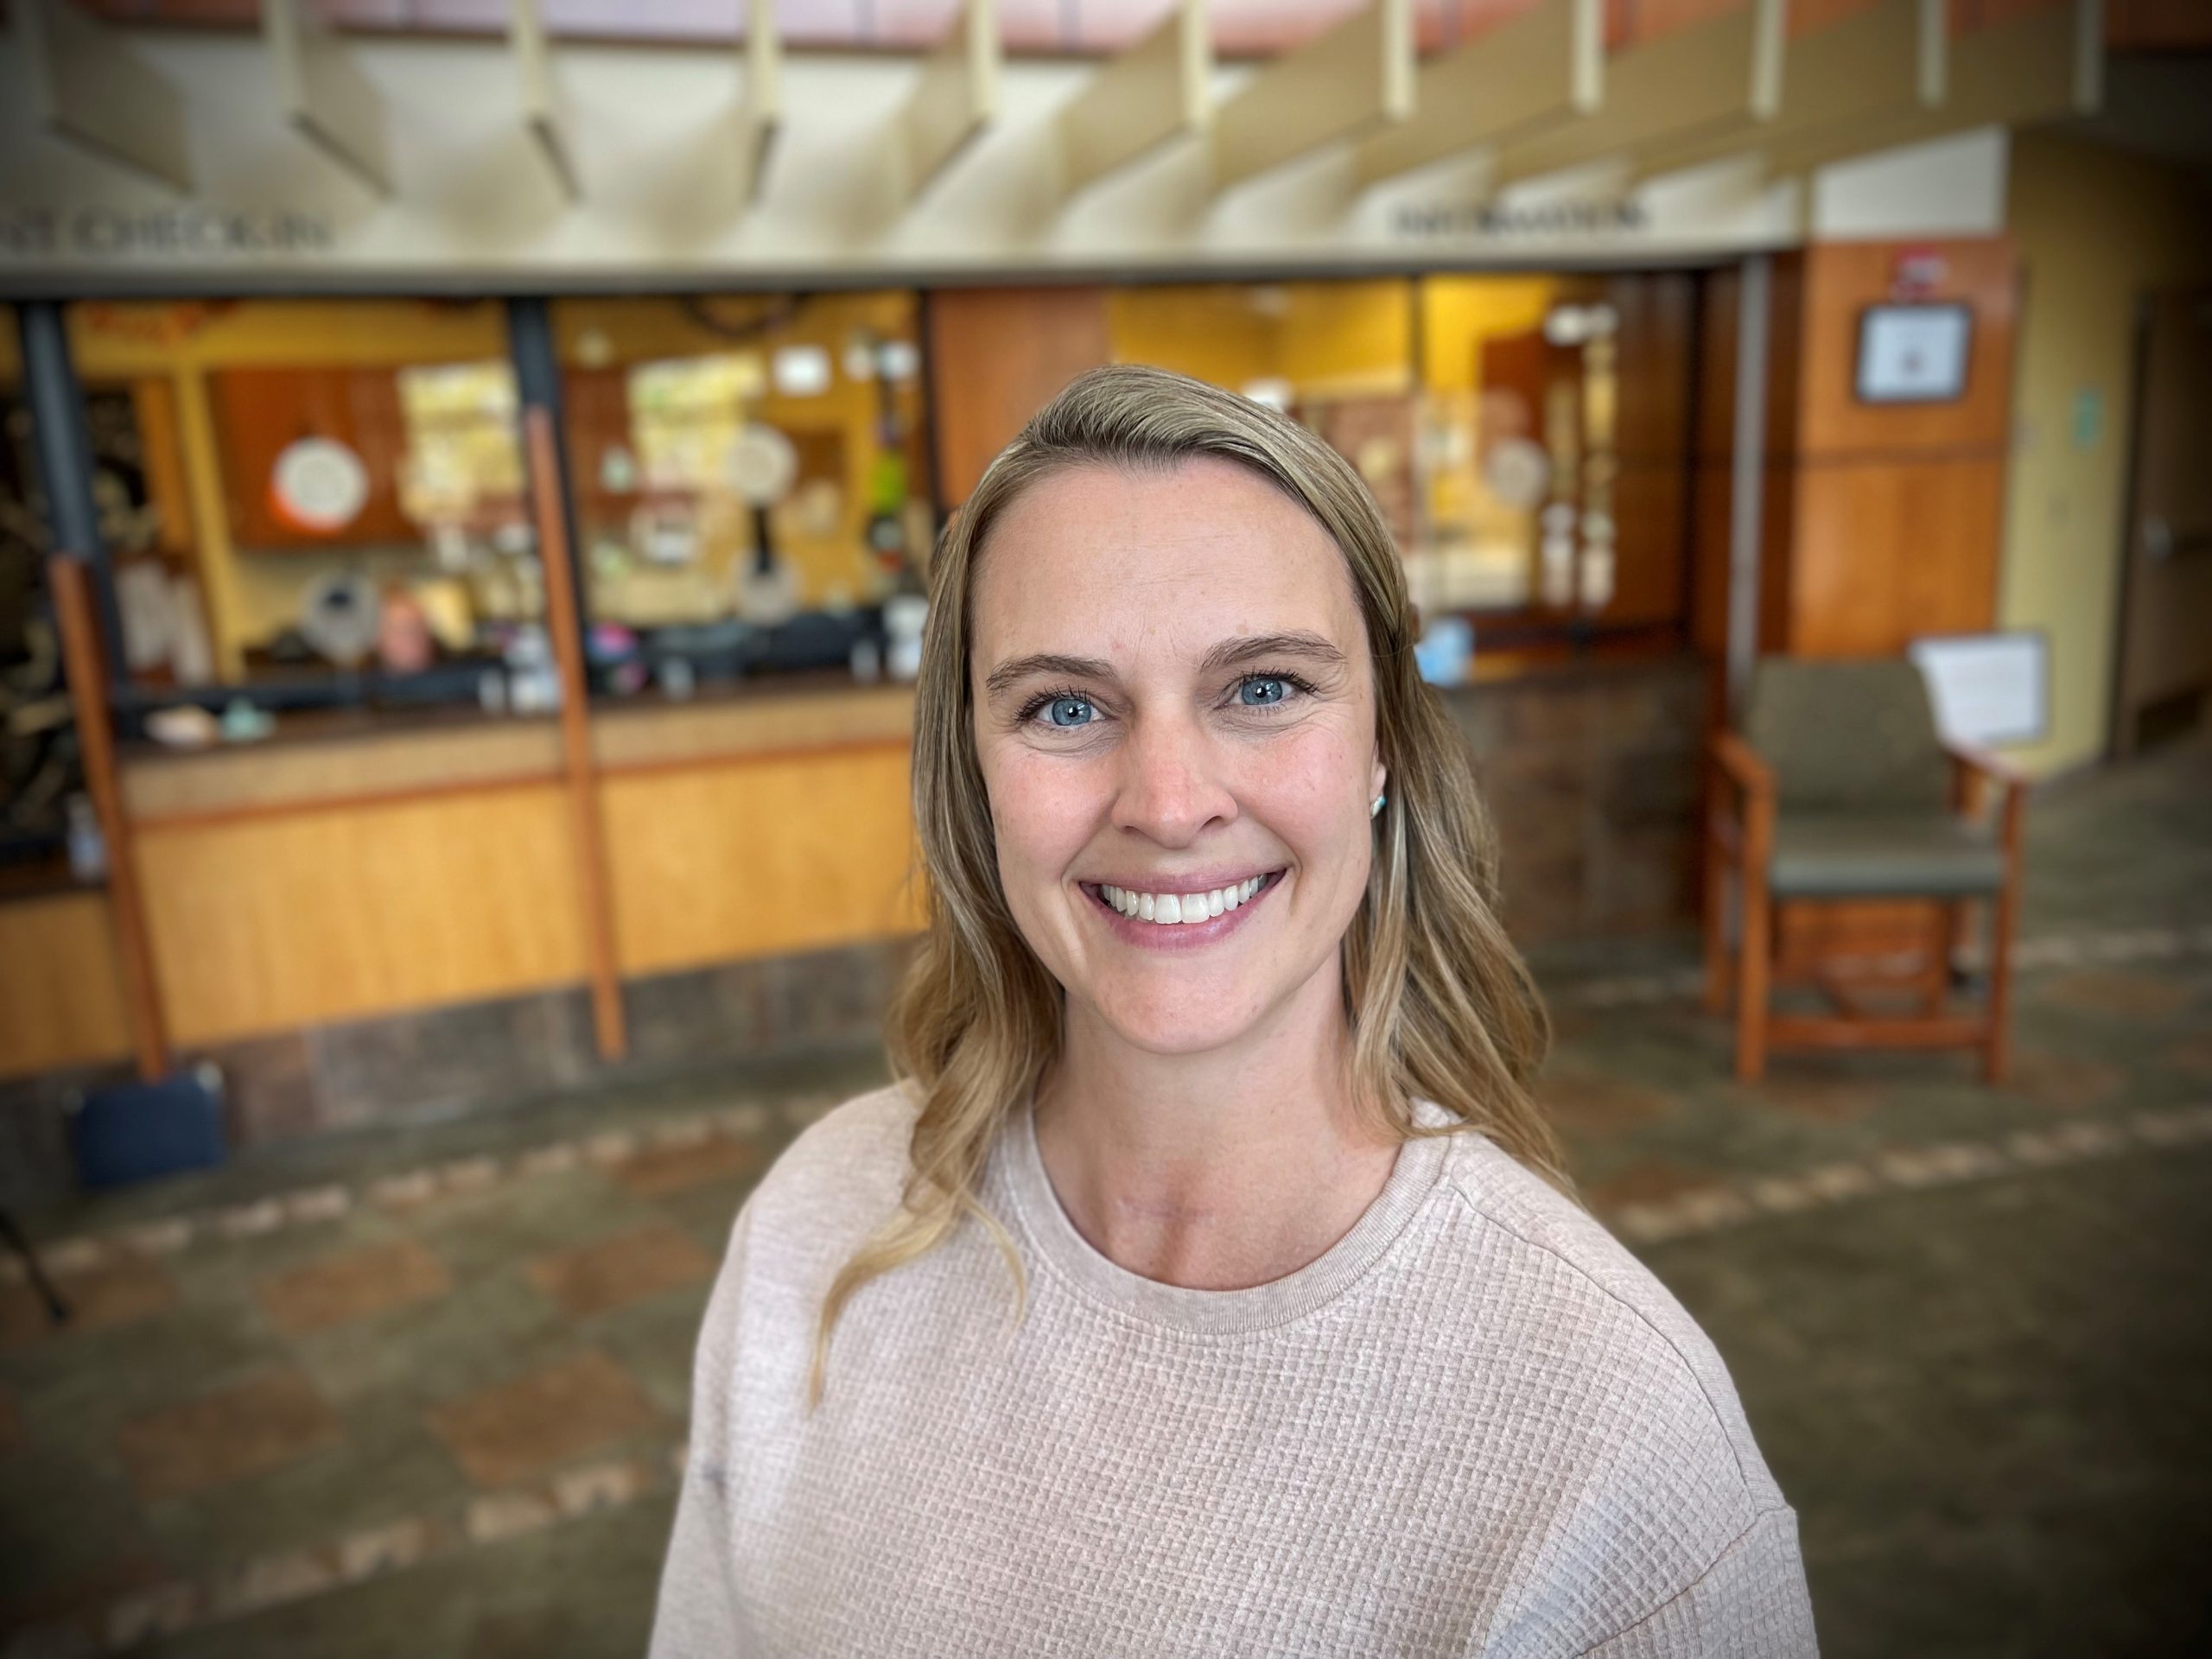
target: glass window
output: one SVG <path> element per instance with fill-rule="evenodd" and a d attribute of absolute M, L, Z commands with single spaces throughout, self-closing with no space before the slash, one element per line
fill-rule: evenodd
<path fill-rule="evenodd" d="M 96 488 L 124 625 L 125 670 L 147 703 L 168 688 L 234 687 L 256 708 L 304 702 L 480 701 L 493 708 L 551 706 L 543 582 L 528 512 L 514 379 L 499 302 L 252 301 L 78 304 L 70 327 L 96 454 Z"/>
<path fill-rule="evenodd" d="M 1599 276 L 1428 276 L 1421 283 L 1421 536 L 1408 555 L 1409 579 L 1424 610 L 1522 613 L 1527 620 L 1641 625 L 1681 620 L 1685 550 L 1691 278 L 1686 275 Z"/>
<path fill-rule="evenodd" d="M 562 301 L 553 308 L 596 682 L 624 693 L 648 686 L 681 696 L 700 678 L 809 667 L 881 668 L 884 600 L 917 590 L 936 524 L 929 491 L 917 299 L 907 291 Z"/>

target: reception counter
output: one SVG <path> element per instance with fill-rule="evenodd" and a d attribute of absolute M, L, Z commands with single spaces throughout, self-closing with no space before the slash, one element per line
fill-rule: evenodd
<path fill-rule="evenodd" d="M 433 1112 L 572 1084 L 602 1071 L 585 989 L 593 969 L 558 721 L 450 709 L 395 715 L 296 715 L 262 743 L 192 752 L 126 749 L 121 766 L 162 1016 L 178 1056 L 223 1065 L 240 1143 Z M 589 726 L 612 942 L 632 1068 L 693 1065 L 871 1038 L 923 913 L 908 804 L 912 688 L 797 676 L 700 694 L 695 700 L 595 705 Z M 1525 944 L 1644 931 L 1684 924 L 1692 912 L 1696 756 L 1711 678 L 1698 658 L 1485 664 L 1490 677 L 1444 694 L 1470 743 L 1505 847 L 1508 924 Z M 67 889 L 0 896 L 0 1105 L 51 1114 L 71 1083 L 121 1074 L 130 1046 L 104 893 Z"/>

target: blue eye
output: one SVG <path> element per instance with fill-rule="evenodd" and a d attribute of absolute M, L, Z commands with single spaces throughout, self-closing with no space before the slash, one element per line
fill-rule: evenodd
<path fill-rule="evenodd" d="M 1065 728 L 1087 724 L 1093 707 L 1085 698 L 1063 696 L 1052 700 L 1046 710 L 1050 724 Z"/>
<path fill-rule="evenodd" d="M 1255 677 L 1243 681 L 1240 691 L 1240 700 L 1247 706 L 1270 706 L 1281 703 L 1286 694 L 1287 681 L 1273 677 Z"/>

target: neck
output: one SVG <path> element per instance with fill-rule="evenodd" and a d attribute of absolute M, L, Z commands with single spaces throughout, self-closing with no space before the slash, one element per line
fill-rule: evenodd
<path fill-rule="evenodd" d="M 1062 1052 L 1037 1086 L 1035 1126 L 1039 1154 L 1068 1217 L 1091 1246 L 1127 1270 L 1163 1283 L 1206 1289 L 1240 1289 L 1278 1279 L 1308 1264 L 1348 1232 L 1389 1181 L 1399 1148 L 1395 1139 L 1381 1139 L 1357 1116 L 1345 1082 L 1350 1040 L 1334 963 L 1235 1045 L 1201 1054 L 1164 1055 L 1134 1048 L 1090 1011 L 1071 1005 L 1064 1021 Z"/>

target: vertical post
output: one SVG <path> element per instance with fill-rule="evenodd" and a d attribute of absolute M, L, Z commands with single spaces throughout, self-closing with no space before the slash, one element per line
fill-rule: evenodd
<path fill-rule="evenodd" d="M 150 1083 L 168 1071 L 167 1039 L 130 836 L 120 792 L 110 722 L 106 675 L 94 614 L 92 587 L 86 563 L 65 552 L 50 556 L 48 568 L 62 643 L 64 664 L 88 788 L 105 841 L 108 868 L 108 903 L 124 982 L 126 1011 L 139 1076 Z"/>
<path fill-rule="evenodd" d="M 569 479 L 560 369 L 551 330 L 549 303 L 543 296 L 512 297 L 506 302 L 510 354 L 523 410 L 543 410 L 549 417 L 554 467 L 552 480 L 571 590 L 580 595 L 584 590 L 578 551 L 581 545 Z M 553 584 L 550 562 L 555 552 L 540 523 L 540 560 L 549 562 L 545 573 L 549 596 Z M 580 650 L 584 646 L 588 622 L 579 605 L 572 628 Z M 533 467 L 533 499 L 538 486 Z"/>
<path fill-rule="evenodd" d="M 82 391 L 69 351 L 63 307 L 54 301 L 29 301 L 17 307 L 23 371 L 41 478 L 47 499 L 53 546 L 88 564 L 97 579 L 87 588 L 106 674 L 124 660 L 119 613 L 116 607 L 110 556 L 100 534 L 92 486 L 94 466 Z M 105 708 L 105 681 L 102 682 L 101 707 Z"/>
<path fill-rule="evenodd" d="M 578 594 L 563 510 L 563 493 L 552 415 L 540 405 L 524 410 L 529 473 L 548 607 L 548 628 L 559 671 L 564 779 L 569 803 L 597 1047 L 602 1058 L 619 1061 L 626 1052 L 626 1032 L 614 945 L 610 891 L 592 747 Z"/>
<path fill-rule="evenodd" d="M 1732 726 L 1739 720 L 1744 699 L 1758 653 L 1762 515 L 1771 294 L 1772 256 L 1760 252 L 1746 257 L 1740 267 L 1732 460 L 1726 663 L 1729 722 Z"/>

